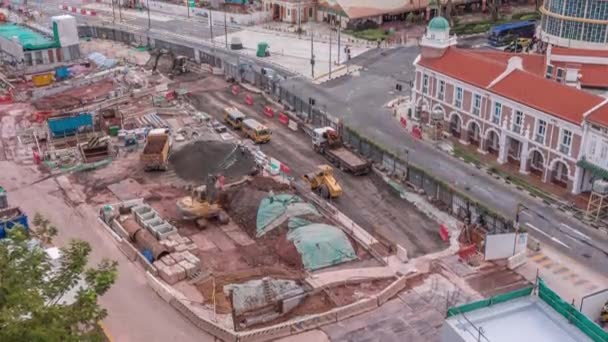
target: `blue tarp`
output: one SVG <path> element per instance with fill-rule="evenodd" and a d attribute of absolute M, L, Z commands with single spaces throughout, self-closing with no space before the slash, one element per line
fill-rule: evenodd
<path fill-rule="evenodd" d="M 89 113 L 82 113 L 75 116 L 66 117 L 58 118 L 49 118 L 48 121 L 49 128 L 53 137 L 60 137 L 72 135 L 76 134 L 82 127 L 92 126 L 93 124 L 92 115 Z"/>

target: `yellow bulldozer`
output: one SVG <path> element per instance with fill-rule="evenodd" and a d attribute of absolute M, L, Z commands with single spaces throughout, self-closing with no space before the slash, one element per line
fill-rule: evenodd
<path fill-rule="evenodd" d="M 309 184 L 312 191 L 316 191 L 321 197 L 329 199 L 337 198 L 342 195 L 342 189 L 333 174 L 333 168 L 330 166 L 325 164 L 323 165 L 319 165 L 315 171 L 307 174 L 303 176 L 303 179 Z"/>
<path fill-rule="evenodd" d="M 607 301 L 604 305 L 600 314 L 600 322 L 603 326 L 607 326 L 608 324 L 608 303 Z"/>
<path fill-rule="evenodd" d="M 217 201 L 218 195 L 218 187 L 216 186 L 217 178 L 210 175 L 207 184 L 196 188 L 192 190 L 191 196 L 184 197 L 178 200 L 176 204 L 179 211 L 183 219 L 195 220 L 199 228 L 205 228 L 208 220 L 216 220 L 223 224 L 228 223 L 229 219 L 228 215 L 223 210 Z"/>

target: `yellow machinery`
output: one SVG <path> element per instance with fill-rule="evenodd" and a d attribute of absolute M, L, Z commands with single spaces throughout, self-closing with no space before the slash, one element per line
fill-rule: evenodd
<path fill-rule="evenodd" d="M 608 325 L 608 303 L 607 301 L 604 305 L 600 314 L 600 321 L 604 326 Z"/>
<path fill-rule="evenodd" d="M 191 196 L 187 196 L 182 198 L 177 201 L 177 208 L 184 219 L 192 219 L 196 220 L 199 227 L 204 228 L 207 220 L 216 219 L 223 224 L 227 223 L 229 219 L 226 213 L 222 210 L 221 206 L 217 203 L 218 192 L 215 184 L 217 178 L 213 176 L 210 176 L 207 182 L 207 184 L 194 189 Z"/>
<path fill-rule="evenodd" d="M 334 177 L 332 167 L 328 165 L 324 164 L 317 167 L 316 171 L 310 173 L 303 176 L 303 178 L 310 186 L 311 190 L 316 191 L 324 198 L 339 198 L 342 194 L 342 189 Z"/>

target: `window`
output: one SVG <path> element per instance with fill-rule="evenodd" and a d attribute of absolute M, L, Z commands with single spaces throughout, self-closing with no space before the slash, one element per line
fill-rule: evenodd
<path fill-rule="evenodd" d="M 481 95 L 477 94 L 475 94 L 474 97 L 472 109 L 472 113 L 475 115 L 479 115 L 480 114 L 481 102 Z"/>
<path fill-rule="evenodd" d="M 290 16 L 290 11 L 291 13 L 290 9 L 287 9 L 287 16 Z"/>
<path fill-rule="evenodd" d="M 595 138 L 592 138 L 590 142 L 589 153 L 592 159 L 593 158 L 594 158 L 596 150 L 596 142 Z"/>
<path fill-rule="evenodd" d="M 551 79 L 553 75 L 554 67 L 552 65 L 548 65 L 547 68 L 546 73 L 546 77 L 547 79 Z"/>
<path fill-rule="evenodd" d="M 546 128 L 547 124 L 546 121 L 540 120 L 538 120 L 537 125 L 536 135 L 535 136 L 535 140 L 537 143 L 544 144 L 545 137 L 546 133 Z"/>
<path fill-rule="evenodd" d="M 443 101 L 445 97 L 445 82 L 442 80 L 440 80 L 439 83 L 439 85 L 437 97 L 438 99 Z"/>
<path fill-rule="evenodd" d="M 608 145 L 606 141 L 604 141 L 602 145 L 602 147 L 600 153 L 600 160 L 605 161 L 607 161 L 606 160 L 608 156 Z"/>
<path fill-rule="evenodd" d="M 563 81 L 564 75 L 564 69 L 560 68 L 557 69 L 556 81 L 561 83 Z"/>
<path fill-rule="evenodd" d="M 309 8 L 309 18 L 312 18 L 313 16 L 313 8 L 311 8 L 313 7 Z"/>
<path fill-rule="evenodd" d="M 424 75 L 423 77 L 423 81 L 422 92 L 423 94 L 427 94 L 428 92 L 428 81 L 429 83 L 428 75 Z"/>
<path fill-rule="evenodd" d="M 559 149 L 560 152 L 564 154 L 569 155 L 572 142 L 572 132 L 567 130 L 562 130 L 562 136 L 561 143 Z"/>
<path fill-rule="evenodd" d="M 25 62 L 27 66 L 31 66 L 33 65 L 32 54 L 30 53 L 25 53 L 24 56 Z"/>
<path fill-rule="evenodd" d="M 457 108 L 462 108 L 463 89 L 460 87 L 456 87 L 455 103 L 454 101 L 454 103 Z"/>
<path fill-rule="evenodd" d="M 502 108 L 502 107 L 501 103 L 497 102 L 495 102 L 494 113 L 493 112 L 492 122 L 495 124 L 499 125 L 501 120 Z"/>
<path fill-rule="evenodd" d="M 514 116 L 512 128 L 513 132 L 520 134 L 522 133 L 523 119 L 523 112 L 518 110 L 518 111 L 515 112 L 515 116 Z"/>
<path fill-rule="evenodd" d="M 35 54 L 34 60 L 36 65 L 44 64 L 43 63 L 42 51 L 36 51 Z"/>

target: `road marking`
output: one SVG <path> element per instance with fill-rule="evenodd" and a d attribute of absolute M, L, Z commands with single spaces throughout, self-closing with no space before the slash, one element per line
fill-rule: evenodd
<path fill-rule="evenodd" d="M 554 237 L 550 238 L 555 242 L 569 249 L 571 248 L 570 246 L 558 239 Z"/>
<path fill-rule="evenodd" d="M 527 225 L 528 227 L 533 229 L 549 238 L 553 241 L 569 249 L 571 248 L 570 246 L 558 239 L 541 230 L 533 225 L 529 223 Z"/>
<path fill-rule="evenodd" d="M 521 214 L 524 215 L 531 217 L 533 216 L 532 214 L 526 211 L 521 211 Z"/>
<path fill-rule="evenodd" d="M 536 227 L 533 225 L 529 223 L 526 225 L 530 228 L 531 228 L 544 235 L 547 237 L 552 238 L 552 236 Z"/>
<path fill-rule="evenodd" d="M 587 240 L 588 240 L 591 238 L 580 231 L 573 228 L 564 223 L 561 223 L 562 226 L 568 229 L 574 233 L 578 235 Z"/>

